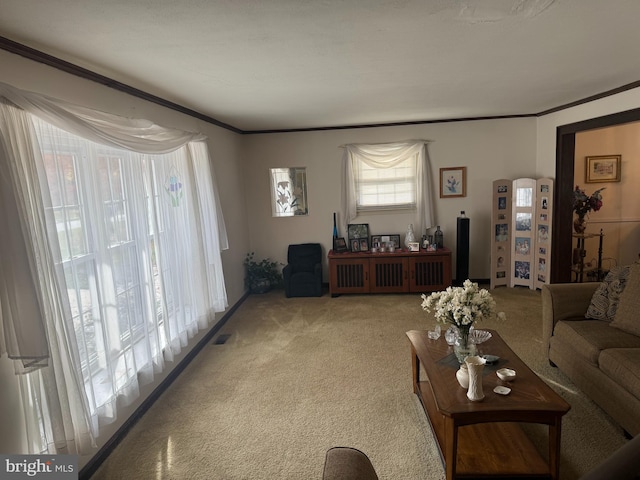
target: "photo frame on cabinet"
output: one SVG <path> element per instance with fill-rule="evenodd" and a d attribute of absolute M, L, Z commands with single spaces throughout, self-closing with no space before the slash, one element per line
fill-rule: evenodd
<path fill-rule="evenodd" d="M 466 197 L 466 167 L 450 167 L 448 168 L 440 168 L 440 198 Z"/>
<path fill-rule="evenodd" d="M 350 242 L 352 239 L 369 238 L 369 224 L 349 224 L 347 228 L 348 238 Z"/>
<path fill-rule="evenodd" d="M 336 253 L 340 253 L 348 251 L 348 249 L 345 238 L 343 237 L 337 237 L 333 239 L 333 251 Z"/>
<path fill-rule="evenodd" d="M 347 236 L 350 250 L 353 252 L 357 252 L 364 251 L 368 250 L 369 230 L 369 224 L 348 224 L 347 229 Z M 366 241 L 365 244 L 360 243 L 363 238 Z M 362 246 L 367 246 L 363 250 Z"/>
<path fill-rule="evenodd" d="M 385 235 L 376 236 L 379 237 L 380 246 L 387 248 L 392 246 L 397 249 L 401 248 L 400 241 L 400 234 L 389 234 Z"/>
<path fill-rule="evenodd" d="M 603 156 L 586 156 L 585 167 L 586 171 L 585 178 L 586 183 L 621 182 L 621 155 L 607 155 Z"/>

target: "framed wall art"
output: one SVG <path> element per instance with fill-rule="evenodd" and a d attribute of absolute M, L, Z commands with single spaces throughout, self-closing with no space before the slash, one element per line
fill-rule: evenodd
<path fill-rule="evenodd" d="M 284 217 L 304 215 L 308 215 L 307 194 L 306 167 L 297 167 L 295 168 L 274 168 L 270 169 L 271 192 L 272 204 L 272 217 Z"/>
<path fill-rule="evenodd" d="M 466 195 L 466 167 L 452 167 L 448 168 L 440 168 L 440 198 L 465 197 Z"/>
<path fill-rule="evenodd" d="M 587 156 L 585 164 L 586 172 L 586 183 L 619 182 L 621 181 L 621 155 L 607 155 L 603 156 Z"/>

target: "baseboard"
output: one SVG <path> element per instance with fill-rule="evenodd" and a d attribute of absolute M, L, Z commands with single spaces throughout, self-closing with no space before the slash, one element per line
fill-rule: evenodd
<path fill-rule="evenodd" d="M 206 345 L 210 343 L 215 335 L 230 318 L 249 295 L 249 291 L 245 293 L 223 316 L 194 347 L 153 391 L 105 444 L 98 451 L 84 467 L 79 472 L 79 480 L 88 480 L 97 470 L 115 448 L 125 437 L 128 432 L 155 402 Z"/>

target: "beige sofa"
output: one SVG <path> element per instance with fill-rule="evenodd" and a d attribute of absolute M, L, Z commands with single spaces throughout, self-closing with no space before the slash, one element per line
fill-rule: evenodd
<path fill-rule="evenodd" d="M 640 433 L 640 265 L 631 265 L 626 285 L 619 296 L 616 314 L 609 322 L 605 319 L 586 319 L 585 314 L 600 283 L 578 283 L 545 285 L 542 290 L 543 320 L 543 341 L 548 349 L 548 359 L 571 379 L 578 388 L 595 402 L 629 434 L 634 436 Z"/>

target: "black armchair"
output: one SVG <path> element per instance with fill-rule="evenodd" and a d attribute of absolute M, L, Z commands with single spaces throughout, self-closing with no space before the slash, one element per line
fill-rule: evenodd
<path fill-rule="evenodd" d="M 289 245 L 288 250 L 288 263 L 283 269 L 283 277 L 286 297 L 299 297 L 322 296 L 322 249 L 320 244 L 314 243 Z"/>

